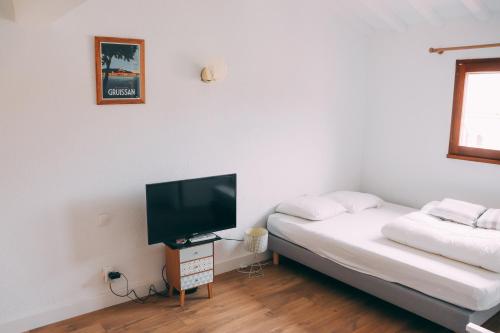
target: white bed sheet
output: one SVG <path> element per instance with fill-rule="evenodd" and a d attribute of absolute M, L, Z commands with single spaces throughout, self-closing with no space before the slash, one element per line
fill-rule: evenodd
<path fill-rule="evenodd" d="M 354 270 L 386 280 L 404 285 L 434 297 L 471 310 L 486 310 L 500 303 L 500 274 L 486 270 L 400 244 L 385 238 L 380 231 L 381 227 L 395 218 L 415 210 L 386 202 L 381 208 L 368 209 L 355 214 L 346 213 L 321 221 L 311 221 L 279 213 L 269 215 L 267 226 L 271 233 Z"/>

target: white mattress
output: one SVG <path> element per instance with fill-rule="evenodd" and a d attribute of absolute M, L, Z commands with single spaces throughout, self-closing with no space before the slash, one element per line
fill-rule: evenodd
<path fill-rule="evenodd" d="M 398 216 L 411 212 L 413 209 L 393 204 L 385 203 L 382 208 L 370 209 L 354 214 L 345 213 L 323 221 L 311 221 L 279 213 L 270 215 L 268 219 L 268 230 L 273 234 L 305 248 L 321 256 L 334 261 L 346 267 L 392 282 L 398 283 L 434 297 L 471 310 L 486 310 L 500 303 L 500 274 L 416 249 L 386 239 L 381 233 L 381 227 Z"/>

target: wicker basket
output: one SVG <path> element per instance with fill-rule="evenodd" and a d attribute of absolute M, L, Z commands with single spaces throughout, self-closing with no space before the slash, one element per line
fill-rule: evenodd
<path fill-rule="evenodd" d="M 246 250 L 252 253 L 256 254 L 265 252 L 267 250 L 268 240 L 268 231 L 264 228 L 257 227 L 259 228 L 251 228 L 247 230 L 244 235 L 244 246 Z"/>
<path fill-rule="evenodd" d="M 244 248 L 248 251 L 254 254 L 254 258 L 257 259 L 257 254 L 265 252 L 267 250 L 268 240 L 268 231 L 264 228 L 251 228 L 245 231 L 244 238 Z M 248 275 L 249 278 L 263 276 L 263 264 L 259 262 L 255 262 L 247 267 L 245 270 L 244 268 L 237 270 L 241 273 L 249 274 Z"/>

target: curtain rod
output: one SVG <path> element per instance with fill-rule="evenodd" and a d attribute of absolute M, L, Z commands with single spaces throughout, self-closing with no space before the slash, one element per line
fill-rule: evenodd
<path fill-rule="evenodd" d="M 428 52 L 433 53 L 443 54 L 444 52 L 451 51 L 461 50 L 476 49 L 487 48 L 500 47 L 500 43 L 495 43 L 491 44 L 486 44 L 472 45 L 460 46 L 452 47 L 434 48 L 430 48 Z"/>

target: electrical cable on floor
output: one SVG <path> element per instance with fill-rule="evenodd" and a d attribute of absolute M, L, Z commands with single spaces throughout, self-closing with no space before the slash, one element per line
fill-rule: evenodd
<path fill-rule="evenodd" d="M 169 284 L 165 276 L 166 266 L 165 264 L 162 269 L 162 279 L 165 285 L 165 292 L 161 292 L 157 291 L 155 286 L 152 283 L 150 286 L 147 295 L 143 297 L 139 297 L 134 289 L 129 289 L 129 283 L 128 279 L 125 274 L 120 272 L 120 278 L 123 277 L 126 282 L 126 290 L 124 294 L 120 294 L 114 291 L 112 285 L 112 280 L 109 281 L 109 288 L 112 293 L 116 296 L 121 297 L 126 297 L 133 301 L 133 302 L 141 304 L 145 304 L 150 297 L 153 296 L 168 297 Z M 219 237 L 224 240 L 242 242 L 245 240 L 241 239 L 227 238 L 217 235 L 215 236 Z"/>
<path fill-rule="evenodd" d="M 166 266 L 165 264 L 162 268 L 162 279 L 165 285 L 165 295 L 168 296 L 169 285 L 167 280 L 165 276 L 166 274 Z"/>
<path fill-rule="evenodd" d="M 236 270 L 240 273 L 245 274 L 250 274 L 255 273 L 259 274 L 262 270 L 264 266 L 266 266 L 270 264 L 270 262 L 266 262 L 262 263 L 258 262 L 260 263 L 255 263 L 244 267 L 240 267 L 240 268 Z M 222 237 L 216 234 L 214 234 L 218 237 L 224 240 L 226 240 L 242 242 L 245 241 L 242 239 L 238 239 L 228 238 Z M 253 266 L 257 266 L 256 270 Z"/>
<path fill-rule="evenodd" d="M 124 278 L 126 282 L 126 290 L 125 294 L 120 294 L 114 291 L 112 287 L 112 280 L 109 281 L 109 288 L 112 293 L 116 296 L 121 297 L 126 297 L 133 301 L 133 302 L 141 304 L 145 304 L 150 297 L 153 296 L 168 297 L 168 292 L 169 286 L 164 273 L 166 269 L 165 264 L 162 269 L 162 279 L 165 285 L 165 292 L 161 292 L 157 291 L 155 286 L 152 283 L 150 286 L 147 295 L 143 297 L 139 297 L 134 289 L 129 289 L 129 283 L 128 279 L 125 274 L 120 272 L 120 277 Z M 135 297 L 131 297 L 132 294 Z"/>

